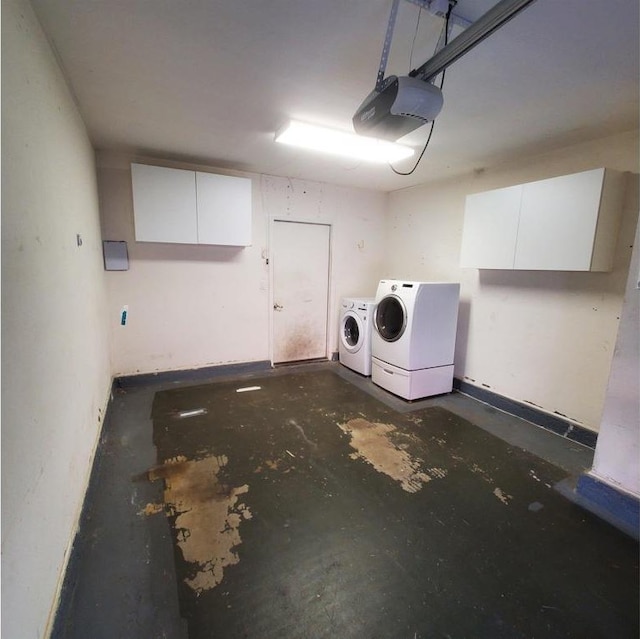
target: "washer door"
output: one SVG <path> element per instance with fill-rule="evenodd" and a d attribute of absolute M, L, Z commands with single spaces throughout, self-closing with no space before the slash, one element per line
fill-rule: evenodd
<path fill-rule="evenodd" d="M 393 342 L 398 340 L 403 334 L 406 328 L 407 322 L 407 317 L 405 305 L 399 297 L 395 295 L 389 295 L 381 299 L 377 306 L 375 316 L 375 328 L 382 339 L 388 342 Z"/>
<path fill-rule="evenodd" d="M 357 352 L 362 346 L 364 331 L 362 321 L 358 315 L 350 311 L 343 315 L 341 323 L 340 337 L 342 345 L 348 352 L 353 353 Z"/>

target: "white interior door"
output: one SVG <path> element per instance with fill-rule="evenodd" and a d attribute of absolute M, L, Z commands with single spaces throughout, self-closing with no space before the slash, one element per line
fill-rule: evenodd
<path fill-rule="evenodd" d="M 274 221 L 272 230 L 271 257 L 273 269 L 273 363 L 279 363 L 315 359 L 327 357 L 327 330 L 329 275 L 330 225 L 282 221 Z"/>

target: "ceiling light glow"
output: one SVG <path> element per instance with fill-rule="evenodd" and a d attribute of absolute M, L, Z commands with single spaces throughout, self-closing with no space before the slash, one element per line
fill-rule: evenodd
<path fill-rule="evenodd" d="M 295 121 L 291 121 L 276 134 L 275 140 L 281 143 L 322 152 L 375 163 L 384 163 L 393 162 L 410 157 L 414 154 L 414 150 L 409 147 L 385 140 L 382 140 Z"/>

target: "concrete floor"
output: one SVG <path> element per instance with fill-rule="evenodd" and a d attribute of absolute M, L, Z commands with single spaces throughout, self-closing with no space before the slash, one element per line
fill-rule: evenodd
<path fill-rule="evenodd" d="M 162 384 L 116 391 L 104 429 L 54 631 L 53 637 L 218 637 L 408 637 L 638 637 L 638 547 L 635 542 L 563 498 L 553 488 L 554 484 L 591 466 L 593 451 L 457 393 L 407 404 L 335 362 L 279 368 L 267 372 L 204 381 Z M 262 390 L 237 393 L 237 389 L 256 385 Z"/>

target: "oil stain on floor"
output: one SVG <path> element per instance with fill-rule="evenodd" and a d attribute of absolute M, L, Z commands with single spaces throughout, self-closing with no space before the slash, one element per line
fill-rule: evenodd
<path fill-rule="evenodd" d="M 432 477 L 442 478 L 446 476 L 446 471 L 442 469 L 430 469 L 431 475 L 421 470 L 424 464 L 423 460 L 413 457 L 404 449 L 405 445 L 394 443 L 391 436 L 402 437 L 393 424 L 372 423 L 362 418 L 355 418 L 344 424 L 339 424 L 340 429 L 351 436 L 350 446 L 357 451 L 349 456 L 353 459 L 360 459 L 370 464 L 378 471 L 397 481 L 404 490 L 411 493 L 419 491 L 425 483 L 431 481 Z"/>
<path fill-rule="evenodd" d="M 166 516 L 172 529 L 181 613 L 188 621 L 190 638 L 250 639 L 486 637 L 635 637 L 638 623 L 637 544 L 567 501 L 551 488 L 566 475 L 562 470 L 495 437 L 437 406 L 400 414 L 333 373 L 325 370 L 252 379 L 258 389 L 238 394 L 239 383 L 223 382 L 156 393 L 152 414 L 158 465 L 148 472 L 149 481 L 164 481 L 164 504 L 149 504 L 141 516 Z"/>
<path fill-rule="evenodd" d="M 245 504 L 239 501 L 240 496 L 248 492 L 249 485 L 230 487 L 218 482 L 218 472 L 228 463 L 225 455 L 188 461 L 183 455 L 168 460 L 163 464 L 150 470 L 148 476 L 150 480 L 163 479 L 165 484 L 163 511 L 173 518 L 173 525 L 176 535 L 176 542 L 185 563 L 192 566 L 192 573 L 184 578 L 184 582 L 197 594 L 214 587 L 222 581 L 225 567 L 236 564 L 239 559 L 235 548 L 241 544 L 240 531 L 241 522 L 251 518 L 251 512 Z M 151 514 L 159 511 L 151 507 Z"/>

